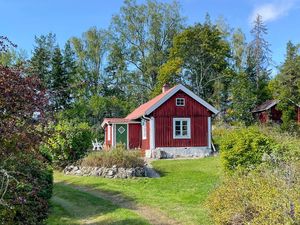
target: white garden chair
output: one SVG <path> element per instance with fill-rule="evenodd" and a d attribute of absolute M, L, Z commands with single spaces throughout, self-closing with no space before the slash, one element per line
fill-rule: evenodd
<path fill-rule="evenodd" d="M 92 141 L 93 149 L 93 151 L 99 151 L 103 149 L 103 143 L 102 142 L 98 142 L 98 141 L 96 138 L 94 143 L 94 141 Z"/>

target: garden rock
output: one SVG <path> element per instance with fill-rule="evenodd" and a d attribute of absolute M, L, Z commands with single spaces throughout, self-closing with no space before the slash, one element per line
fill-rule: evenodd
<path fill-rule="evenodd" d="M 91 176 L 99 176 L 107 178 L 119 178 L 124 179 L 128 178 L 141 177 L 145 177 L 146 175 L 146 171 L 145 173 L 146 168 L 144 167 L 129 168 L 125 168 L 121 167 L 119 168 L 115 165 L 110 168 L 102 167 L 83 167 L 70 165 L 65 168 L 63 172 L 67 175 Z"/>
<path fill-rule="evenodd" d="M 156 153 L 155 158 L 160 159 L 164 159 L 168 158 L 168 156 L 166 152 L 162 150 L 157 150 Z"/>

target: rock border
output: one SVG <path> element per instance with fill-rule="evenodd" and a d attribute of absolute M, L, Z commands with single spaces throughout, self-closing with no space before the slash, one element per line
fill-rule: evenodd
<path fill-rule="evenodd" d="M 146 177 L 146 172 L 145 167 L 127 168 L 119 167 L 119 168 L 115 165 L 110 168 L 104 167 L 89 167 L 79 166 L 69 165 L 63 170 L 64 174 L 68 175 L 89 176 L 98 176 L 108 178 L 122 178 L 122 179 L 138 177 Z"/>

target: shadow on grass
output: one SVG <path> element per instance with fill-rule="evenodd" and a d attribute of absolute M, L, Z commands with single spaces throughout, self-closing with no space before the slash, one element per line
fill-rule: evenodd
<path fill-rule="evenodd" d="M 84 224 L 93 225 L 141 225 L 145 224 L 144 221 L 137 219 L 120 219 L 122 220 L 112 221 L 108 220 L 100 222 L 90 223 L 86 223 Z"/>
<path fill-rule="evenodd" d="M 51 225 L 58 224 L 104 224 L 106 225 L 111 224 L 115 225 L 120 224 L 142 224 L 140 225 L 148 224 L 143 218 L 139 218 L 136 214 L 128 210 L 135 205 L 134 201 L 132 199 L 126 198 L 126 201 L 130 202 L 129 206 L 124 208 L 100 197 L 93 192 L 85 191 L 85 188 L 79 189 L 74 186 L 66 184 L 63 182 L 55 183 L 53 196 L 51 200 L 52 204 L 50 217 L 46 223 Z M 120 193 L 118 192 L 113 192 L 109 193 L 119 197 Z"/>
<path fill-rule="evenodd" d="M 153 168 L 156 172 L 157 173 L 161 176 L 159 177 L 164 177 L 169 176 L 167 175 L 171 172 L 168 172 L 162 169 L 157 168 Z"/>

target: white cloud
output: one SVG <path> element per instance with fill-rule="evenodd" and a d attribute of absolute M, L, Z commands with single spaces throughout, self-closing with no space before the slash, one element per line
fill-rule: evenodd
<path fill-rule="evenodd" d="M 287 15 L 290 10 L 294 7 L 297 0 L 276 0 L 270 3 L 267 3 L 260 5 L 254 9 L 249 19 L 250 19 L 250 22 L 253 22 L 258 14 L 262 16 L 262 19 L 266 22 L 274 21 L 278 19 L 283 16 Z"/>

